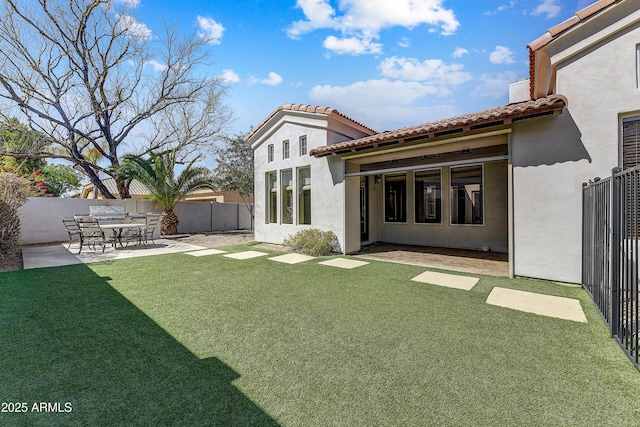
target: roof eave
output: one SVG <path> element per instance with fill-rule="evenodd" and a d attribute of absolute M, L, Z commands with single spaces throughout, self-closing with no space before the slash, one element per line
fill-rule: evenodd
<path fill-rule="evenodd" d="M 415 141 L 434 140 L 441 140 L 476 133 L 480 134 L 489 130 L 493 130 L 497 128 L 510 126 L 514 121 L 528 119 L 545 115 L 560 115 L 567 104 L 566 98 L 560 95 L 548 98 L 548 104 L 521 110 L 516 110 L 480 119 L 465 122 L 458 120 L 449 126 L 429 126 L 429 124 L 406 128 L 406 131 L 393 131 L 359 139 L 360 143 L 356 140 L 324 147 L 319 147 L 310 151 L 310 155 L 319 158 L 334 155 L 342 155 L 367 150 L 378 150 L 386 147 L 402 144 L 410 144 Z M 536 101 L 525 101 L 522 105 Z"/>

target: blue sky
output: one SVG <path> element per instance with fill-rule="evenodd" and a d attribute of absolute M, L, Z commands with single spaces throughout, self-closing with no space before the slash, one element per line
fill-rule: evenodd
<path fill-rule="evenodd" d="M 214 63 L 204 72 L 225 77 L 229 87 L 226 103 L 234 110 L 236 119 L 232 127 L 233 133 L 246 133 L 282 103 L 297 103 L 328 106 L 378 131 L 389 130 L 489 108 L 508 103 L 508 84 L 528 77 L 528 52 L 526 45 L 540 36 L 549 28 L 567 19 L 595 0 L 496 0 L 480 1 L 458 0 L 236 0 L 232 1 L 120 0 L 129 4 L 141 29 L 155 33 L 165 21 L 185 32 L 197 32 L 208 40 Z"/>

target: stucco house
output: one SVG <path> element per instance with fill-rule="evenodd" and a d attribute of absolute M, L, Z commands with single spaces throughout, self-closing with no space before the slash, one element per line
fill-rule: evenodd
<path fill-rule="evenodd" d="M 510 104 L 482 111 L 380 133 L 330 108 L 291 104 L 279 106 L 246 137 L 255 152 L 255 240 L 276 243 L 303 228 L 311 227 L 335 231 L 344 253 L 356 252 L 369 243 L 381 242 L 496 251 L 509 253 L 510 274 L 569 282 L 580 282 L 582 183 L 597 176 L 609 176 L 613 167 L 627 167 L 639 163 L 638 143 L 640 139 L 640 4 L 634 0 L 601 0 L 582 10 L 530 43 L 530 79 L 510 85 Z"/>

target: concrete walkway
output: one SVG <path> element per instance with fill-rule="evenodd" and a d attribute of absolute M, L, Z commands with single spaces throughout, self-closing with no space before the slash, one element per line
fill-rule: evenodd
<path fill-rule="evenodd" d="M 22 252 L 24 269 L 28 269 L 69 265 L 139 257 L 190 251 L 205 249 L 204 247 L 174 241 L 167 239 L 156 239 L 154 244 L 148 244 L 146 249 L 144 245 L 138 246 L 127 246 L 123 248 L 114 249 L 108 246 L 103 253 L 100 249 L 96 251 L 90 248 L 84 248 L 80 255 L 78 255 L 79 244 L 72 244 L 69 251 L 66 250 L 67 244 L 56 244 L 44 246 L 29 246 L 23 247 Z"/>

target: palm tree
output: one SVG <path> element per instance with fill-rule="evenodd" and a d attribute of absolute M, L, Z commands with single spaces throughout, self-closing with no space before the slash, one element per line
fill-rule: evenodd
<path fill-rule="evenodd" d="M 164 210 L 161 225 L 162 235 L 176 235 L 179 220 L 173 210 L 179 201 L 195 190 L 205 188 L 215 189 L 215 185 L 209 170 L 204 167 L 194 166 L 195 160 L 187 164 L 177 177 L 175 176 L 176 156 L 176 150 L 156 154 L 152 153 L 148 160 L 137 156 L 125 156 L 123 163 L 118 172 L 121 177 L 135 178 L 150 189 L 151 195 L 146 199 L 158 203 Z"/>

